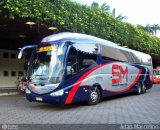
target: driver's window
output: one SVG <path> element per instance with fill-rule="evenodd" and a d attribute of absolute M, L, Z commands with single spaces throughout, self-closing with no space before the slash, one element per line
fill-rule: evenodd
<path fill-rule="evenodd" d="M 76 70 L 77 66 L 76 68 L 77 61 L 76 57 L 72 55 L 69 57 L 68 56 L 67 69 L 67 75 L 72 75 L 76 73 Z"/>
<path fill-rule="evenodd" d="M 67 74 L 66 79 L 67 79 L 71 77 L 77 73 L 78 71 L 78 54 L 76 53 L 78 53 L 76 49 L 73 47 L 71 47 L 68 54 L 67 62 L 66 71 L 66 76 Z"/>

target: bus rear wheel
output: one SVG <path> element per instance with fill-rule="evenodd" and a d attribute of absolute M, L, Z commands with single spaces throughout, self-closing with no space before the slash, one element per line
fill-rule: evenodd
<path fill-rule="evenodd" d="M 87 104 L 90 105 L 96 105 L 100 100 L 100 92 L 98 88 L 96 87 L 95 87 L 91 89 L 89 93 L 89 97 L 87 101 Z"/>

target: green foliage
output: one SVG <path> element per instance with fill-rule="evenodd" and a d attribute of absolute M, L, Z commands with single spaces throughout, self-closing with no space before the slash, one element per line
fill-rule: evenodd
<path fill-rule="evenodd" d="M 130 48 L 149 53 L 158 53 L 160 56 L 160 39 L 156 37 L 150 35 L 144 30 L 139 26 L 134 26 L 128 23 L 126 23 L 122 22 L 114 17 L 109 15 L 106 11 L 109 8 L 107 7 L 103 9 L 97 8 L 92 8 L 88 6 L 79 4 L 74 2 L 72 2 L 69 0 L 2 0 L 0 3 L 0 9 L 7 10 L 9 14 L 15 17 L 30 18 L 38 22 L 39 23 L 48 23 L 52 24 L 57 27 L 59 31 L 63 31 L 66 30 L 74 32 L 84 33 L 110 40 L 118 44 L 125 45 L 126 45 Z"/>

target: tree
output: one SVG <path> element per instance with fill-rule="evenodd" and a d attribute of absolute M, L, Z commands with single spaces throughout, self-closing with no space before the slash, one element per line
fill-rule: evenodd
<path fill-rule="evenodd" d="M 108 13 L 110 12 L 110 6 L 105 3 L 104 2 L 101 6 L 101 9 Z"/>
<path fill-rule="evenodd" d="M 145 28 L 148 33 L 153 35 L 154 33 L 152 26 L 149 24 L 147 24 Z"/>
<path fill-rule="evenodd" d="M 117 16 L 116 15 L 116 9 L 114 7 L 111 13 L 111 17 L 112 16 L 122 21 L 123 20 L 127 19 L 127 16 L 122 16 L 124 15 L 120 14 Z"/>
<path fill-rule="evenodd" d="M 112 11 L 110 10 L 110 6 L 105 3 L 102 4 L 100 8 L 99 5 L 97 2 L 93 2 L 91 5 L 91 8 L 95 8 L 96 9 L 101 8 L 101 9 L 105 11 L 103 12 L 106 12 L 110 14 L 112 16 L 116 18 L 121 21 L 125 20 L 126 18 L 127 20 L 127 16 L 122 16 L 124 15 L 120 14 L 117 16 L 116 15 L 116 10 L 114 7 Z"/>
<path fill-rule="evenodd" d="M 157 36 L 157 31 L 160 30 L 160 25 L 158 24 L 153 24 L 151 27 L 153 31 L 155 36 Z"/>
<path fill-rule="evenodd" d="M 91 8 L 95 8 L 98 9 L 99 8 L 99 4 L 97 2 L 93 2 L 91 5 Z"/>
<path fill-rule="evenodd" d="M 145 25 L 147 26 L 137 25 L 137 28 L 142 30 L 148 33 L 148 34 L 152 34 L 153 36 L 154 32 L 152 26 L 149 24 Z"/>
<path fill-rule="evenodd" d="M 152 24 L 154 25 L 147 24 L 145 27 L 145 31 L 148 32 L 148 33 L 156 36 L 157 35 L 157 31 L 160 30 L 160 25 L 158 24 Z"/>

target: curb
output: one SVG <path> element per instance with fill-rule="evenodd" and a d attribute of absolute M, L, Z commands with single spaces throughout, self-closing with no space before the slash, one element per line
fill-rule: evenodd
<path fill-rule="evenodd" d="M 12 92 L 8 93 L 0 93 L 0 96 L 4 96 L 13 95 L 18 95 L 20 93 L 18 92 Z"/>

